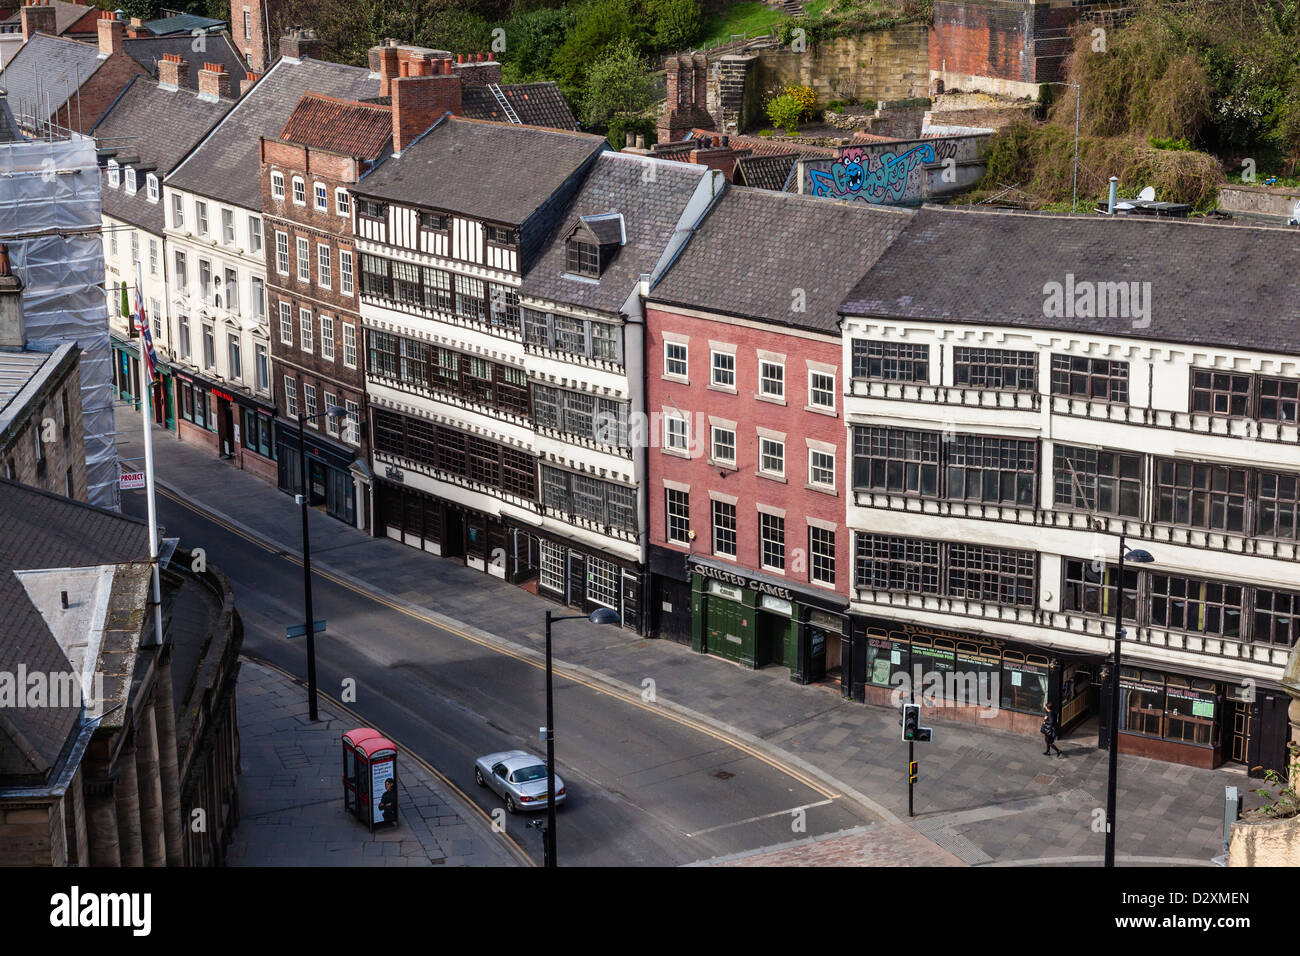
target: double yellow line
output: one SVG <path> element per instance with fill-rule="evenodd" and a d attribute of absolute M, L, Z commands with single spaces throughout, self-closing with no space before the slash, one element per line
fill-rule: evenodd
<path fill-rule="evenodd" d="M 563 674 L 565 679 L 597 693 L 639 708 L 705 735 L 756 759 L 802 784 L 827 799 L 834 800 L 843 797 L 811 776 L 749 745 L 707 725 L 664 708 L 644 701 L 638 696 L 621 692 L 575 675 L 566 668 Z M 485 640 L 449 624 L 436 620 L 419 609 L 395 602 L 381 595 L 362 588 L 326 569 L 314 566 L 314 573 L 363 597 L 483 648 L 514 659 L 544 671 L 544 663 L 524 654 Z M 279 554 L 301 567 L 302 562 L 298 557 L 269 546 L 262 540 L 160 487 L 160 492 L 170 499 L 272 554 Z"/>

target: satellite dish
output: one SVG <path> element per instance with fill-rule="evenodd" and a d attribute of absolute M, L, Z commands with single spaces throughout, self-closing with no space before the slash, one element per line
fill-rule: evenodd
<path fill-rule="evenodd" d="M 1137 198 L 1141 201 L 1150 202 L 1154 201 L 1156 197 L 1155 189 L 1149 186 L 1142 189 Z"/>

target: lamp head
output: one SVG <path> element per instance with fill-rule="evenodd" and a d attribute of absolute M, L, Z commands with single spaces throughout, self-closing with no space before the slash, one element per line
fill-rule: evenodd
<path fill-rule="evenodd" d="M 1150 552 L 1140 549 L 1135 549 L 1126 553 L 1125 558 L 1126 561 L 1138 563 L 1151 563 L 1155 561 L 1154 557 Z"/>
<path fill-rule="evenodd" d="M 600 607 L 595 610 L 589 615 L 589 619 L 592 623 L 601 624 L 617 624 L 621 622 L 618 613 L 611 609 L 604 607 Z"/>
<path fill-rule="evenodd" d="M 326 415 L 339 422 L 347 416 L 347 411 L 344 407 L 336 405 L 331 405 L 326 410 Z"/>

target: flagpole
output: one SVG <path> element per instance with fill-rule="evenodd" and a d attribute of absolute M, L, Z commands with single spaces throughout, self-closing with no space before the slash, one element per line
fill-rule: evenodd
<path fill-rule="evenodd" d="M 145 457 L 146 489 L 155 628 L 155 645 L 161 645 L 163 641 L 159 565 L 159 547 L 157 525 L 151 421 L 152 415 L 152 393 L 149 357 L 146 353 L 148 349 L 148 330 L 143 326 L 147 320 L 143 307 L 141 265 L 136 262 L 136 309 L 135 320 L 138 324 L 138 344 L 141 387 L 141 408 Z"/>

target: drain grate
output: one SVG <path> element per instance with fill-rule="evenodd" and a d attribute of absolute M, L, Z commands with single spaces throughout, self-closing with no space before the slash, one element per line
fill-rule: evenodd
<path fill-rule="evenodd" d="M 722 780 L 728 780 L 734 777 L 736 775 L 730 771 L 720 770 L 712 774 L 713 777 Z"/>

